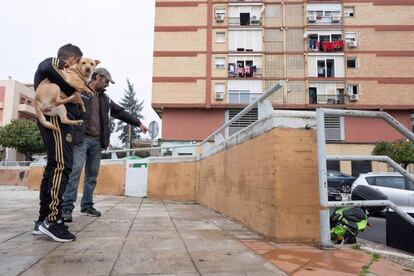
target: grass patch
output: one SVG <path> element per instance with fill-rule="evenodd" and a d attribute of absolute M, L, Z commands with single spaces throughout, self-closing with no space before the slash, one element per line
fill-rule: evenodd
<path fill-rule="evenodd" d="M 361 246 L 358 244 L 356 244 L 351 247 L 356 250 L 361 250 Z"/>
<path fill-rule="evenodd" d="M 381 256 L 377 253 L 369 253 L 372 257 L 371 256 L 371 261 L 366 265 L 363 266 L 361 271 L 359 275 L 360 276 L 364 276 L 368 275 L 370 266 L 375 262 L 379 261 L 380 257 Z"/>
<path fill-rule="evenodd" d="M 372 264 L 370 263 L 369 265 L 365 265 L 362 267 L 362 271 L 360 272 L 359 276 L 366 276 L 368 274 L 370 265 Z"/>
<path fill-rule="evenodd" d="M 373 253 L 372 256 L 372 261 L 375 262 L 379 261 L 380 257 L 381 256 L 377 253 Z"/>

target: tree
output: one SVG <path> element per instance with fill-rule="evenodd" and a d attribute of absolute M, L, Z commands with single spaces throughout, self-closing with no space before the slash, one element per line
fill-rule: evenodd
<path fill-rule="evenodd" d="M 136 98 L 136 94 L 134 89 L 134 85 L 127 78 L 127 89 L 123 90 L 125 91 L 124 97 L 121 100 L 120 105 L 128 112 L 133 116 L 141 120 L 144 118 L 141 114 L 143 107 L 144 101 L 139 102 Z M 118 120 L 116 131 L 121 131 L 121 133 L 118 137 L 128 148 L 128 143 L 129 129 L 128 124 Z M 139 135 L 138 128 L 131 127 L 131 141 L 132 141 L 140 137 Z"/>
<path fill-rule="evenodd" d="M 399 140 L 392 142 L 381 142 L 377 144 L 374 148 L 372 152 L 373 155 L 385 155 L 389 157 L 399 164 L 405 169 L 407 169 L 408 165 L 414 162 L 414 145 L 412 142 L 405 140 Z"/>
<path fill-rule="evenodd" d="M 109 120 L 110 134 L 111 134 L 115 131 L 116 125 L 115 119 L 116 121 L 116 119 L 112 117 L 111 116 Z"/>
<path fill-rule="evenodd" d="M 14 120 L 8 124 L 0 128 L 0 145 L 4 147 L 16 149 L 19 152 L 25 154 L 26 160 L 31 160 L 31 155 L 36 153 L 40 153 L 45 152 L 45 148 L 42 140 L 40 132 L 35 122 L 30 121 L 26 120 Z"/>

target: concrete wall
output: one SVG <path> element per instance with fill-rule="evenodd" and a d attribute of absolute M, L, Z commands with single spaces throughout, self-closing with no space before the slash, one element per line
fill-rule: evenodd
<path fill-rule="evenodd" d="M 169 199 L 195 200 L 199 203 L 236 219 L 244 224 L 278 242 L 317 242 L 319 238 L 319 200 L 316 139 L 316 131 L 285 127 L 293 122 L 282 117 L 279 113 L 256 123 L 222 143 L 214 146 L 208 151 L 200 156 L 197 161 L 175 159 L 175 163 L 169 159 L 149 159 L 148 194 L 151 198 Z M 273 128 L 276 124 L 280 128 Z M 281 120 L 276 122 L 271 120 Z"/>
<path fill-rule="evenodd" d="M 148 197 L 152 198 L 161 199 L 195 201 L 196 167 L 196 162 L 175 162 L 167 163 L 161 162 L 163 163 L 149 163 L 148 170 L 148 185 L 147 189 Z"/>
<path fill-rule="evenodd" d="M 0 171 L 0 185 L 6 185 L 23 186 L 27 186 L 28 184 L 29 167 L 20 167 L 18 168 L 1 168 Z"/>
<path fill-rule="evenodd" d="M 257 231 L 279 242 L 291 242 L 295 241 L 314 242 L 318 240 L 319 232 L 319 198 L 317 172 L 316 132 L 312 131 L 285 129 L 275 129 L 263 135 L 202 160 L 198 162 L 197 202 L 237 219 Z"/>
<path fill-rule="evenodd" d="M 97 185 L 95 190 L 95 194 L 106 195 L 124 195 L 125 175 L 125 160 L 120 160 L 118 161 L 112 161 L 108 162 L 104 161 L 101 164 L 98 178 L 97 179 Z M 42 178 L 44 170 L 44 166 L 40 164 L 39 165 L 30 167 L 30 172 L 28 178 L 28 188 L 34 190 L 39 190 L 40 185 Z M 83 191 L 83 184 L 84 178 L 82 173 L 79 185 L 78 193 L 79 192 Z"/>

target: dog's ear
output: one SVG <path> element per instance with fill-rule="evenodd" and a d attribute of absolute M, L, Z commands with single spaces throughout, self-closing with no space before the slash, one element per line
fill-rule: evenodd
<path fill-rule="evenodd" d="M 101 63 L 99 60 L 95 60 L 96 66 Z"/>

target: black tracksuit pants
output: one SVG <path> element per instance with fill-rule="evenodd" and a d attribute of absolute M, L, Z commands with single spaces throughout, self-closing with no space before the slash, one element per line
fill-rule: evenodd
<path fill-rule="evenodd" d="M 62 198 L 65 191 L 69 176 L 72 168 L 73 158 L 73 144 L 72 140 L 73 130 L 72 126 L 60 123 L 60 117 L 50 117 L 46 116 L 47 120 L 57 127 L 61 131 L 59 132 L 46 128 L 38 122 L 38 126 L 40 130 L 42 138 L 46 148 L 47 154 L 47 162 L 40 188 L 40 201 L 39 220 L 42 221 L 46 218 L 53 223 L 61 218 L 61 208 Z"/>

